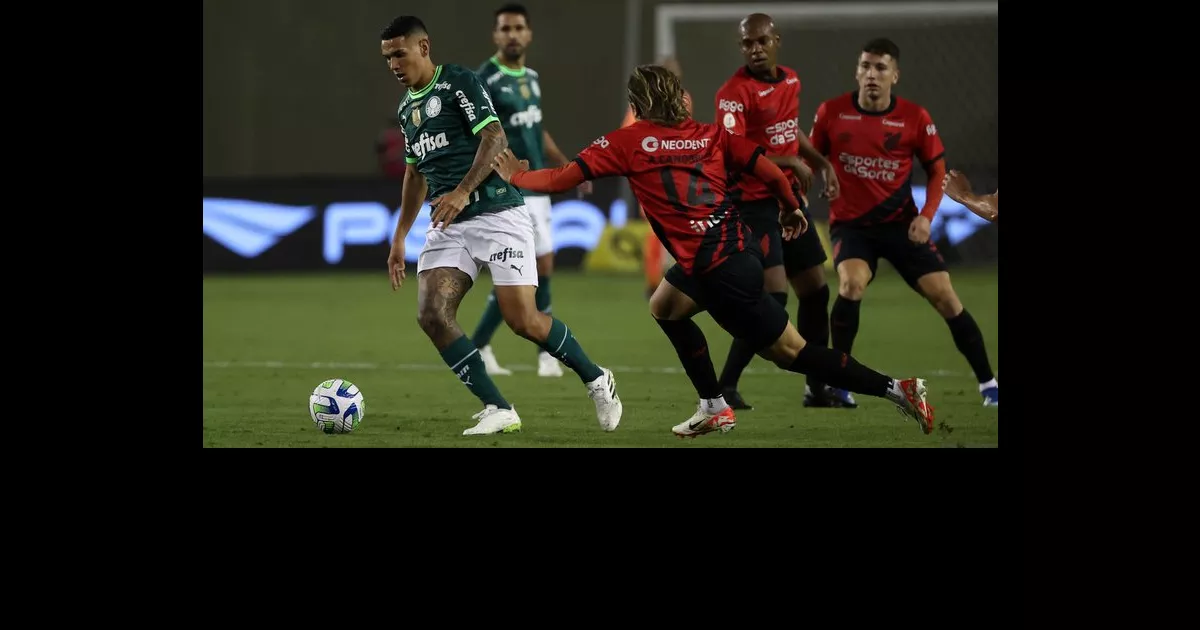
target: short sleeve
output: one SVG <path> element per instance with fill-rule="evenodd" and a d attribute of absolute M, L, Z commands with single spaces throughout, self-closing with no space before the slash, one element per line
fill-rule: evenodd
<path fill-rule="evenodd" d="M 927 167 L 934 162 L 944 157 L 945 151 L 944 146 L 928 111 L 922 108 L 919 115 L 919 123 L 917 135 L 916 152 L 918 158 L 922 165 Z"/>
<path fill-rule="evenodd" d="M 737 87 L 727 84 L 718 91 L 715 101 L 716 124 L 731 132 L 740 136 L 746 136 L 746 100 L 741 94 Z"/>
<path fill-rule="evenodd" d="M 476 134 L 491 122 L 499 120 L 495 113 L 495 109 L 490 95 L 479 76 L 473 72 L 466 71 L 461 73 L 454 83 L 456 90 L 453 96 L 456 106 L 471 130 L 472 134 Z"/>

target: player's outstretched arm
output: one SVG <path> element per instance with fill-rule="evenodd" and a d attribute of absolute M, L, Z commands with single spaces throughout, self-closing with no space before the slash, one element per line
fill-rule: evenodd
<path fill-rule="evenodd" d="M 994 223 L 998 217 L 998 192 L 988 195 L 976 196 L 971 203 L 963 203 L 966 207 L 978 216 Z"/>
<path fill-rule="evenodd" d="M 976 215 L 990 222 L 996 222 L 998 215 L 998 192 L 987 195 L 977 195 L 971 194 L 970 196 L 958 201 Z"/>
<path fill-rule="evenodd" d="M 530 172 L 528 161 L 518 160 L 511 150 L 505 149 L 493 161 L 493 167 L 504 181 L 531 192 L 554 193 L 563 192 L 579 185 L 585 181 L 584 174 L 578 165 L 573 161 L 553 169 L 541 169 Z"/>
<path fill-rule="evenodd" d="M 978 195 L 973 192 L 970 182 L 963 173 L 952 169 L 944 176 L 943 181 L 946 195 L 963 205 L 978 216 L 992 222 L 996 221 L 998 214 L 998 189 L 995 193 L 988 195 Z"/>

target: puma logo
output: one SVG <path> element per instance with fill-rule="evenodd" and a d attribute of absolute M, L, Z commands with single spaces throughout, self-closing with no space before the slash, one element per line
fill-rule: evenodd
<path fill-rule="evenodd" d="M 510 268 L 517 270 L 519 274 L 523 274 L 522 269 L 523 268 L 512 264 L 510 264 Z"/>

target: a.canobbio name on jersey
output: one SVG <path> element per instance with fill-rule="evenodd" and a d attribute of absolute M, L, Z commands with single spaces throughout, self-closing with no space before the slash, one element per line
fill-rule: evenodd
<path fill-rule="evenodd" d="M 896 176 L 896 170 L 900 168 L 900 161 L 875 157 L 864 157 L 841 152 L 838 159 L 843 165 L 844 170 L 859 177 L 874 180 L 894 181 Z"/>

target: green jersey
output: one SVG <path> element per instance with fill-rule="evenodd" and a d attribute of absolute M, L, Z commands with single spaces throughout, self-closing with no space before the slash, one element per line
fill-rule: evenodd
<path fill-rule="evenodd" d="M 479 68 L 478 73 L 496 106 L 496 112 L 508 139 L 509 147 L 518 159 L 528 160 L 532 171 L 545 167 L 541 101 L 541 95 L 537 72 L 527 67 L 520 70 L 513 70 L 503 65 L 493 56 Z M 541 193 L 524 192 L 526 196 L 545 195 Z"/>
<path fill-rule="evenodd" d="M 406 163 L 413 166 L 427 178 L 430 198 L 450 192 L 460 183 L 470 169 L 480 143 L 477 134 L 490 123 L 498 121 L 491 98 L 478 76 L 469 69 L 455 64 L 438 65 L 430 83 L 417 91 L 409 90 L 398 109 L 398 118 L 403 127 L 406 143 Z M 468 203 L 455 221 L 460 222 L 485 213 L 494 212 L 525 204 L 520 191 L 503 180 L 492 170 L 482 184 L 469 195 Z"/>

